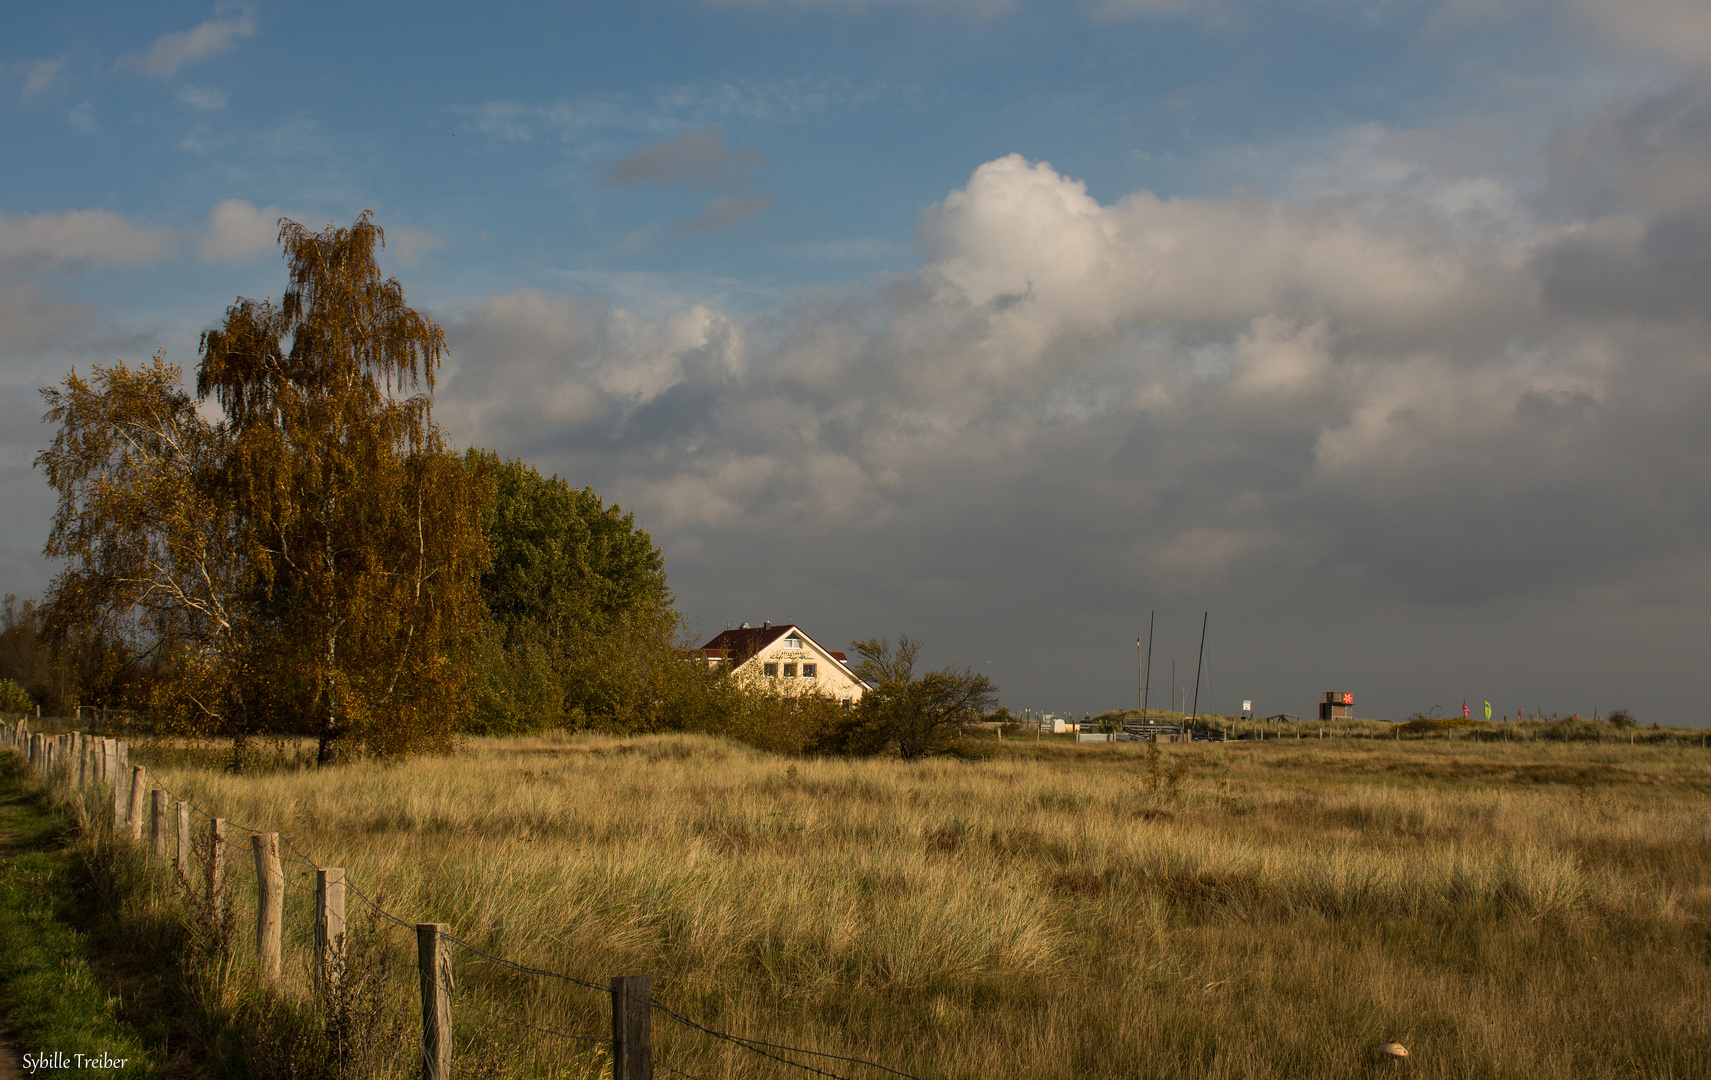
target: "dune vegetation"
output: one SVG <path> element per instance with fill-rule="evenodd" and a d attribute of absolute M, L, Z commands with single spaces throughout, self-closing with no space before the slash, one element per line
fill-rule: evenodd
<path fill-rule="evenodd" d="M 708 736 L 678 735 L 473 739 L 453 754 L 389 766 L 360 762 L 298 770 L 292 746 L 279 743 L 272 766 L 238 774 L 203 767 L 184 744 L 136 748 L 158 783 L 229 821 L 281 832 L 305 859 L 287 852 L 285 1005 L 261 1006 L 245 969 L 247 846 L 236 849 L 237 946 L 211 967 L 208 924 L 162 875 L 130 899 L 131 916 L 203 959 L 187 981 L 208 1016 L 233 1015 L 262 1033 L 246 1069 L 292 1076 L 358 1027 L 345 1075 L 406 1076 L 417 1070 L 414 941 L 409 929 L 369 912 L 366 896 L 406 923 L 440 920 L 478 951 L 602 984 L 613 974 L 652 972 L 658 1001 L 712 1029 L 829 1054 L 866 1058 L 918 1077 L 1691 1077 L 1711 1074 L 1711 752 L 1680 745 L 1318 739 L 1156 746 L 994 738 L 974 759 L 788 759 Z M 471 1075 L 597 1077 L 605 1066 L 609 1000 L 595 989 L 503 968 L 463 948 L 454 951 L 458 1070 Z M 352 883 L 351 1000 L 331 1024 L 309 977 L 314 863 L 345 867 Z M 655 1015 L 658 1061 L 694 1078 L 798 1075 L 799 1071 Z M 796 1057 L 842 1077 L 886 1074 L 829 1058 Z M 1401 1062 L 1376 1052 L 1393 1039 L 1411 1051 Z"/>

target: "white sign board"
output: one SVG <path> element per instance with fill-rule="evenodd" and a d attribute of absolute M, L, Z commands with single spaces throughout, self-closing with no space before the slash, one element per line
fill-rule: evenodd
<path fill-rule="evenodd" d="M 1252 709 L 1252 704 L 1251 700 L 1244 700 L 1242 704 L 1242 710 L 1249 713 Z"/>

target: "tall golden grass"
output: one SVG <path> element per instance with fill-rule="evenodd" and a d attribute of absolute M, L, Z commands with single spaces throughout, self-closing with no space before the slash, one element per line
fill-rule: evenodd
<path fill-rule="evenodd" d="M 405 921 L 442 921 L 481 951 L 602 983 L 610 975 L 652 971 L 659 1000 L 707 1026 L 777 1043 L 872 1059 L 921 1077 L 1657 1077 L 1711 1077 L 1711 752 L 1675 746 L 1313 740 L 1234 744 L 1068 746 L 1010 739 L 982 760 L 798 760 L 703 736 L 576 736 L 473 741 L 452 757 L 239 776 L 195 767 L 165 746 L 135 751 L 164 785 L 221 817 L 285 834 L 318 864 L 343 866 L 354 884 Z M 458 951 L 455 1019 L 465 1066 L 494 1075 L 600 1076 L 601 1047 L 520 1028 L 494 1016 L 600 1040 L 608 1030 L 606 999 L 584 988 L 516 973 Z M 704 1080 L 796 1072 L 659 1017 L 655 1037 L 662 1063 Z M 353 895 L 351 919 L 400 1019 L 414 1007 L 413 943 L 404 929 L 369 918 Z M 296 860 L 288 870 L 288 993 L 307 996 L 312 870 Z M 414 1043 L 403 1039 L 382 1072 L 411 1073 Z M 1378 1057 L 1376 1047 L 1396 1039 L 1412 1052 L 1404 1064 Z M 834 1061 L 838 1076 L 881 1075 Z"/>

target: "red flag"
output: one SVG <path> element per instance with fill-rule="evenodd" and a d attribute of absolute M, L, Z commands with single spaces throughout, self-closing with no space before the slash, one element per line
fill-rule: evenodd
<path fill-rule="evenodd" d="M 1463 718 L 1468 718 L 1472 717 L 1468 707 L 1464 699 L 1462 706 Z"/>

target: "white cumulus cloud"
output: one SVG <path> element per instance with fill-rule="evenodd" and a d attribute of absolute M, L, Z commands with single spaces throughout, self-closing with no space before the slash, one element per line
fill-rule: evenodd
<path fill-rule="evenodd" d="M 240 261 L 275 247 L 279 229 L 278 220 L 286 214 L 275 205 L 259 208 L 246 200 L 228 199 L 222 201 L 211 211 L 206 229 L 198 242 L 197 253 L 204 261 Z"/>

